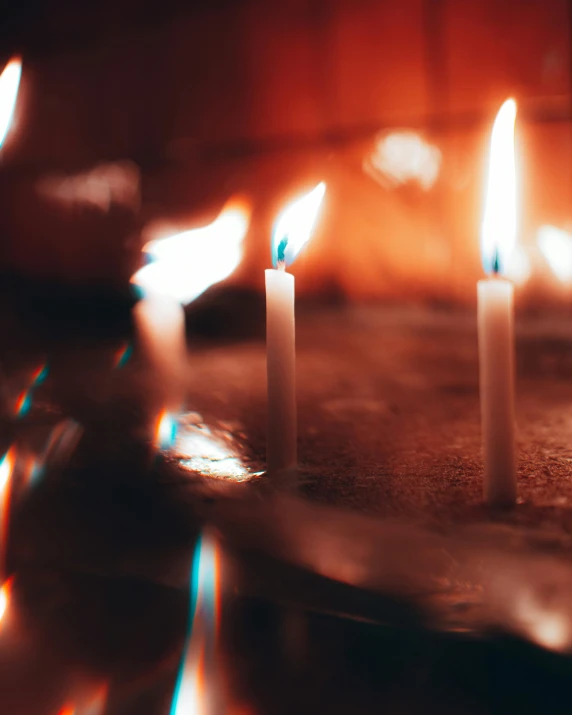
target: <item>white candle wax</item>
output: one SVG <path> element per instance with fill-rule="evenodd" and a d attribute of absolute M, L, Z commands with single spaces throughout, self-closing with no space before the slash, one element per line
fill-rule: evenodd
<path fill-rule="evenodd" d="M 478 326 L 480 382 L 481 417 L 484 460 L 484 495 L 487 502 L 494 506 L 510 506 L 516 502 L 516 476 L 514 430 L 514 331 L 513 284 L 499 277 L 478 281 Z"/>
<path fill-rule="evenodd" d="M 269 269 L 265 271 L 267 322 L 266 328 L 267 354 L 268 415 L 267 456 L 268 473 L 272 473 L 293 467 L 297 464 L 297 429 L 295 367 L 295 277 L 284 270 Z"/>
<path fill-rule="evenodd" d="M 164 400 L 164 405 L 168 410 L 177 411 L 181 407 L 185 357 L 186 353 L 185 330 L 185 314 L 182 305 L 175 299 L 166 295 L 148 292 L 145 297 L 136 304 L 133 310 L 133 315 L 139 341 L 157 376 L 157 386 Z"/>

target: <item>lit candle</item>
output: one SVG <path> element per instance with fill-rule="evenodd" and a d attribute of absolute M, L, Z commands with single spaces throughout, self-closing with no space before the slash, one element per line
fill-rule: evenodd
<path fill-rule="evenodd" d="M 274 269 L 266 269 L 267 347 L 268 422 L 267 449 L 267 466 L 269 474 L 294 467 L 297 463 L 297 426 L 295 370 L 295 277 L 286 271 L 312 233 L 326 188 L 322 181 L 309 193 L 287 207 L 277 219 L 273 232 L 272 249 Z"/>
<path fill-rule="evenodd" d="M 514 129 L 516 106 L 514 100 L 507 100 L 500 109 L 492 130 L 488 176 L 484 215 L 481 233 L 483 264 L 489 278 L 478 282 L 478 322 L 481 416 L 484 457 L 484 495 L 487 502 L 495 506 L 509 506 L 514 504 L 516 499 L 515 430 L 514 407 L 514 330 L 513 283 L 501 277 L 516 243 L 516 187 L 514 145 Z"/>
<path fill-rule="evenodd" d="M 15 57 L 8 63 L 0 76 L 0 149 L 2 146 L 11 124 L 17 97 L 21 74 L 22 63 L 20 58 Z"/>
<path fill-rule="evenodd" d="M 137 303 L 133 312 L 137 332 L 144 350 L 157 374 L 157 384 L 163 392 L 164 406 L 175 413 L 182 407 L 186 354 L 185 317 L 183 305 L 190 303 L 211 286 L 229 276 L 241 261 L 243 240 L 249 226 L 249 208 L 244 204 L 233 200 L 227 204 L 219 216 L 211 224 L 147 243 L 143 248 L 152 260 L 132 277 L 132 282 L 144 291 L 144 298 Z"/>

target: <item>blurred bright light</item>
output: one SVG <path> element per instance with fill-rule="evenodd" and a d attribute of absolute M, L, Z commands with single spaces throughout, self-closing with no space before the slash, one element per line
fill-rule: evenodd
<path fill-rule="evenodd" d="M 516 217 L 516 183 L 514 137 L 514 129 L 516 114 L 516 102 L 510 98 L 501 106 L 494 123 L 491 138 L 484 213 L 481 234 L 481 245 L 483 266 L 486 273 L 504 273 L 516 245 L 517 222 Z"/>
<path fill-rule="evenodd" d="M 167 238 L 152 241 L 145 245 L 144 250 L 154 260 L 139 270 L 132 278 L 132 282 L 144 290 L 169 296 L 184 304 L 190 303 L 211 286 L 227 278 L 238 266 L 242 257 L 242 246 L 249 224 L 249 212 L 245 207 L 233 204 L 226 207 L 216 220 L 208 226 L 183 232 Z"/>
<path fill-rule="evenodd" d="M 568 282 L 572 280 L 572 236 L 568 233 L 551 225 L 545 225 L 538 230 L 537 237 L 538 246 L 546 261 L 555 275 L 563 282 Z"/>
<path fill-rule="evenodd" d="M 439 174 L 442 158 L 441 151 L 435 146 L 427 142 L 417 132 L 403 130 L 384 135 L 377 140 L 374 150 L 366 159 L 364 166 L 365 171 L 378 181 L 381 180 L 393 187 L 405 184 L 409 182 L 417 182 L 426 192 L 433 186 Z"/>
<path fill-rule="evenodd" d="M 16 103 L 21 76 L 22 64 L 20 57 L 14 57 L 6 66 L 0 77 L 0 148 L 1 148 L 10 127 Z"/>
<path fill-rule="evenodd" d="M 513 251 L 508 261 L 504 275 L 518 285 L 525 283 L 529 279 L 532 274 L 532 264 L 531 259 L 527 251 L 524 247 L 517 245 Z"/>

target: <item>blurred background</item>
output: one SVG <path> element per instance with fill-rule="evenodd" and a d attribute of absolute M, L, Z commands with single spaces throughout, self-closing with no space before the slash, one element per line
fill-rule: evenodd
<path fill-rule="evenodd" d="M 482 275 L 479 242 L 485 168 L 491 124 L 500 105 L 509 95 L 518 101 L 517 138 L 520 188 L 520 251 L 511 270 L 519 289 L 518 306 L 530 310 L 547 304 L 566 306 L 572 291 L 572 8 L 571 0 L 284 0 L 280 4 L 256 0 L 151 0 L 144 4 L 131 0 L 20 0 L 3 7 L 0 25 L 0 60 L 23 54 L 24 72 L 13 128 L 0 155 L 0 262 L 2 273 L 68 285 L 122 288 L 141 261 L 141 243 L 157 234 L 189 228 L 212 221 L 230 196 L 246 196 L 253 212 L 241 264 L 229 280 L 234 285 L 261 290 L 270 258 L 270 232 L 278 210 L 291 198 L 325 179 L 328 189 L 319 228 L 294 267 L 299 295 L 325 298 L 459 304 L 475 302 L 475 281 Z"/>

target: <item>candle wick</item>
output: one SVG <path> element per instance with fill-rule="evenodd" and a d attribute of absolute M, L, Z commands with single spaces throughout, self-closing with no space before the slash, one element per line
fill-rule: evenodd
<path fill-rule="evenodd" d="M 284 260 L 280 260 L 278 261 L 277 262 L 277 269 L 281 271 L 285 271 L 285 266 L 286 268 L 285 262 Z"/>
<path fill-rule="evenodd" d="M 500 257 L 499 253 L 498 248 L 495 248 L 492 265 L 492 272 L 493 276 L 498 276 L 500 272 Z"/>
<path fill-rule="evenodd" d="M 286 234 L 280 241 L 277 250 L 277 265 L 280 269 L 280 264 L 282 264 L 281 270 L 285 270 L 285 253 L 287 248 L 288 242 L 288 237 Z"/>

